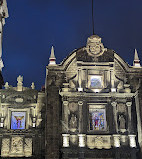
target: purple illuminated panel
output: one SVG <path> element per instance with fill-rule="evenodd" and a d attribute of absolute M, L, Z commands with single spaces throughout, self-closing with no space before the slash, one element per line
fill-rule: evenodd
<path fill-rule="evenodd" d="M 26 114 L 26 112 L 12 112 L 11 117 L 11 129 L 15 129 L 13 130 L 20 129 L 25 129 Z"/>

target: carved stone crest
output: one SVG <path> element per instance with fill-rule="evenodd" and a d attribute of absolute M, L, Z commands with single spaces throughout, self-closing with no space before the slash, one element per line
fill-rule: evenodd
<path fill-rule="evenodd" d="M 105 51 L 108 49 L 104 48 L 102 41 L 101 43 L 101 38 L 97 35 L 93 35 L 87 39 L 87 43 L 86 48 L 85 48 L 88 54 L 92 56 L 101 56 L 104 52 Z"/>

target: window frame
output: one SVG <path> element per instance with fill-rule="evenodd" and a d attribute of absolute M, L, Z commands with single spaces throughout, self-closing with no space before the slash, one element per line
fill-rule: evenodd
<path fill-rule="evenodd" d="M 25 111 L 11 111 L 10 120 L 10 129 L 13 130 L 25 130 L 26 128 L 26 126 L 27 122 L 26 124 L 27 116 L 27 112 Z M 25 121 L 24 128 L 25 129 L 12 129 L 12 113 L 14 112 L 21 113 L 25 113 L 25 120 L 24 123 Z"/>
<path fill-rule="evenodd" d="M 108 131 L 107 128 L 107 123 L 106 110 L 106 105 L 94 104 L 88 104 L 88 132 L 103 132 Z M 105 114 L 104 119 L 105 120 L 104 129 L 102 130 L 98 129 L 100 130 L 90 130 L 90 123 L 89 114 L 90 110 L 89 112 L 90 109 L 99 110 L 99 109 L 104 111 Z"/>
<path fill-rule="evenodd" d="M 88 77 L 88 88 L 93 89 L 103 89 L 104 87 L 104 78 L 102 74 L 89 74 Z M 101 79 L 101 87 L 91 87 L 91 77 L 93 76 L 100 77 Z"/>

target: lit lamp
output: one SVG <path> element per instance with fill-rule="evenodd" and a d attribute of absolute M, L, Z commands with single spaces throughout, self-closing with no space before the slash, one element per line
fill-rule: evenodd
<path fill-rule="evenodd" d="M 87 135 L 83 134 L 80 134 L 78 135 L 79 139 L 79 147 L 85 147 L 85 136 Z"/>
<path fill-rule="evenodd" d="M 62 134 L 63 140 L 63 147 L 69 147 L 69 138 L 70 134 Z"/>
<path fill-rule="evenodd" d="M 111 88 L 111 92 L 116 92 L 116 88 Z"/>
<path fill-rule="evenodd" d="M 136 143 L 135 139 L 136 135 L 129 135 L 129 140 L 130 146 L 131 148 L 135 148 L 136 147 Z"/>
<path fill-rule="evenodd" d="M 80 92 L 84 91 L 83 90 L 83 88 L 79 87 L 78 90 Z"/>

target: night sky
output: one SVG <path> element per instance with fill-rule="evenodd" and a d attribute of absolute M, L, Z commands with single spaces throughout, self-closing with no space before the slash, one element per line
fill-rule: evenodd
<path fill-rule="evenodd" d="M 91 8 L 91 0 L 7 0 L 9 12 L 9 18 L 6 19 L 6 25 L 4 26 L 3 45 L 3 54 L 2 56 L 5 67 L 3 69 L 4 82 L 8 81 L 10 85 L 16 86 L 16 80 L 18 75 L 24 76 L 24 86 L 28 87 L 31 86 L 31 82 L 35 82 L 36 88 L 39 89 L 44 85 L 45 79 L 45 73 L 46 65 L 48 65 L 51 46 L 53 45 L 55 49 L 55 54 L 57 59 L 57 63 L 59 63 L 71 52 L 75 49 L 86 45 L 86 41 L 88 36 L 92 35 Z M 101 37 L 105 47 L 115 50 L 125 61 L 132 65 L 134 53 L 134 49 L 137 48 L 141 61 L 142 59 L 142 0 L 95 0 L 94 9 L 95 33 Z"/>

